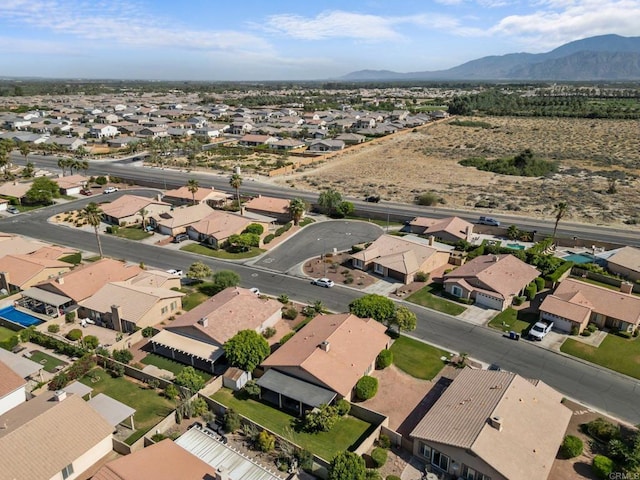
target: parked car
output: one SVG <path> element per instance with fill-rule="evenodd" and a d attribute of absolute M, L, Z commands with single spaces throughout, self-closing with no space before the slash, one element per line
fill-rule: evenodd
<path fill-rule="evenodd" d="M 189 236 L 186 234 L 182 233 L 175 236 L 172 241 L 174 243 L 179 243 L 185 241 L 189 239 Z"/>
<path fill-rule="evenodd" d="M 165 272 L 170 274 L 181 277 L 183 276 L 183 271 L 179 269 L 170 269 Z"/>
<path fill-rule="evenodd" d="M 367 197 L 366 196 L 365 201 L 368 202 L 375 203 L 379 203 L 381 199 L 382 198 L 378 195 L 372 195 Z"/>
<path fill-rule="evenodd" d="M 315 279 L 311 281 L 312 284 L 323 287 L 328 288 L 333 287 L 335 283 L 331 280 L 327 278 L 318 278 L 320 279 Z"/>
<path fill-rule="evenodd" d="M 534 324 L 531 328 L 529 332 L 529 339 L 539 341 L 545 337 L 548 332 L 550 332 L 553 326 L 553 322 L 549 321 L 539 321 Z"/>
<path fill-rule="evenodd" d="M 497 220 L 491 217 L 480 216 L 477 223 L 485 225 L 496 226 L 500 226 L 500 222 Z"/>
<path fill-rule="evenodd" d="M 259 289 L 255 287 L 252 287 L 251 289 L 250 287 L 250 291 L 256 295 L 258 295 L 258 297 L 261 293 Z"/>
<path fill-rule="evenodd" d="M 94 193 L 89 189 L 82 189 L 81 191 L 80 189 L 80 194 L 87 196 L 90 196 Z"/>
<path fill-rule="evenodd" d="M 8 206 L 6 210 L 8 213 L 13 214 L 18 214 L 19 212 L 19 210 L 14 206 Z"/>
<path fill-rule="evenodd" d="M 104 189 L 103 192 L 105 194 L 113 193 L 118 191 L 118 188 L 116 187 L 111 186 Z"/>

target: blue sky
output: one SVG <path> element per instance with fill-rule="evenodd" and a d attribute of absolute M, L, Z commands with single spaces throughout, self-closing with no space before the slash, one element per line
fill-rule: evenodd
<path fill-rule="evenodd" d="M 251 0 L 238 1 L 206 0 L 0 0 L 0 76 L 32 76 L 72 78 L 107 78 L 197 80 L 306 80 L 335 78 L 360 69 L 383 69 L 403 72 L 446 69 L 483 56 L 520 52 L 541 53 L 576 39 L 611 33 L 627 36 L 640 35 L 640 0 L 436 0 L 363 0 L 359 1 Z"/>

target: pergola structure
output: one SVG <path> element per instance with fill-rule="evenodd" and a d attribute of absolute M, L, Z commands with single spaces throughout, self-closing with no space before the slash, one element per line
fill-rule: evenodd
<path fill-rule="evenodd" d="M 136 410 L 123 403 L 116 400 L 102 393 L 100 393 L 87 402 L 111 425 L 115 427 L 128 419 L 131 430 L 135 430 L 134 421 L 133 417 L 136 411 Z"/>
<path fill-rule="evenodd" d="M 52 317 L 58 317 L 67 306 L 73 304 L 73 300 L 68 297 L 43 290 L 36 287 L 31 287 L 21 293 L 22 297 L 17 301 L 18 305 L 37 313 L 43 314 Z"/>
<path fill-rule="evenodd" d="M 157 353 L 193 367 L 214 372 L 214 363 L 225 353 L 221 347 L 171 332 L 167 330 L 163 330 L 150 339 L 152 346 L 153 352 Z"/>

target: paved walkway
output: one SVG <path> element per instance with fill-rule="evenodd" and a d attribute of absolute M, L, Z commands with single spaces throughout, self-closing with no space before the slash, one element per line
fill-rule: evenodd
<path fill-rule="evenodd" d="M 390 280 L 385 278 L 386 279 L 380 279 L 371 285 L 362 289 L 363 292 L 369 294 L 377 294 L 381 295 L 386 296 L 394 292 L 399 288 L 405 286 L 402 282 Z"/>

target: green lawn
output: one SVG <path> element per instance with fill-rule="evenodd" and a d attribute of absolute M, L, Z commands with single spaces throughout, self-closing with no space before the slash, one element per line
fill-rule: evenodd
<path fill-rule="evenodd" d="M 145 239 L 151 236 L 151 234 L 145 231 L 138 226 L 134 226 L 125 228 L 123 227 L 119 228 L 115 236 L 128 239 L 137 241 Z"/>
<path fill-rule="evenodd" d="M 80 252 L 76 252 L 76 253 L 65 256 L 59 259 L 60 261 L 71 264 L 76 265 L 80 264 L 82 261 L 82 256 Z"/>
<path fill-rule="evenodd" d="M 17 332 L 2 326 L 0 326 L 0 342 L 2 342 L 18 334 L 17 333 Z"/>
<path fill-rule="evenodd" d="M 189 311 L 196 307 L 210 297 L 197 290 L 185 289 L 181 289 L 181 292 L 186 294 L 182 299 L 182 307 L 185 311 Z"/>
<path fill-rule="evenodd" d="M 438 374 L 446 363 L 440 359 L 443 357 L 450 358 L 449 352 L 448 352 L 403 335 L 396 339 L 391 347 L 393 353 L 394 363 L 397 367 L 412 376 L 421 379 L 431 380 Z"/>
<path fill-rule="evenodd" d="M 561 347 L 561 351 L 568 354 L 605 367 L 618 372 L 635 378 L 640 380 L 640 341 L 637 339 L 626 339 L 609 333 L 598 348 L 591 346 L 570 338 L 566 340 Z"/>
<path fill-rule="evenodd" d="M 248 252 L 231 253 L 221 249 L 217 250 L 208 247 L 200 244 L 191 244 L 181 247 L 180 250 L 181 250 L 217 258 L 233 260 L 251 258 L 259 255 L 265 252 L 267 250 L 253 247 Z"/>
<path fill-rule="evenodd" d="M 434 286 L 434 284 L 430 284 L 417 291 L 406 298 L 407 301 L 435 310 L 451 315 L 456 316 L 461 314 L 467 309 L 463 306 L 435 295 L 432 292 L 436 291 L 438 287 Z"/>
<path fill-rule="evenodd" d="M 48 354 L 38 350 L 33 350 L 31 354 L 30 360 L 43 365 L 44 370 L 50 373 L 55 373 L 58 366 L 66 366 L 68 363 L 61 360 Z"/>
<path fill-rule="evenodd" d="M 137 429 L 125 442 L 130 445 L 140 438 L 175 408 L 174 403 L 162 396 L 158 392 L 141 385 L 136 384 L 126 379 L 126 377 L 114 378 L 101 368 L 97 368 L 92 371 L 100 380 L 93 382 L 90 377 L 85 376 L 79 381 L 93 388 L 93 395 L 103 393 L 135 409 L 134 422 Z"/>
<path fill-rule="evenodd" d="M 365 434 L 371 425 L 363 421 L 350 416 L 341 418 L 329 432 L 309 433 L 294 430 L 297 418 L 261 402 L 251 399 L 239 399 L 228 389 L 223 388 L 214 394 L 211 398 L 245 416 L 305 449 L 326 460 L 330 460 L 339 452 L 347 450 Z"/>
<path fill-rule="evenodd" d="M 159 368 L 170 371 L 175 375 L 179 374 L 187 365 L 153 353 L 149 353 L 148 355 L 141 360 L 141 363 L 148 365 L 153 365 Z M 196 369 L 202 378 L 206 381 L 210 380 L 213 374 Z"/>
<path fill-rule="evenodd" d="M 514 331 L 521 334 L 527 331 L 530 326 L 538 320 L 538 315 L 533 312 L 518 311 L 510 307 L 500 313 L 489 322 L 489 326 L 505 332 Z"/>
<path fill-rule="evenodd" d="M 299 222 L 299 226 L 302 227 L 315 222 L 314 218 L 306 217 Z"/>

